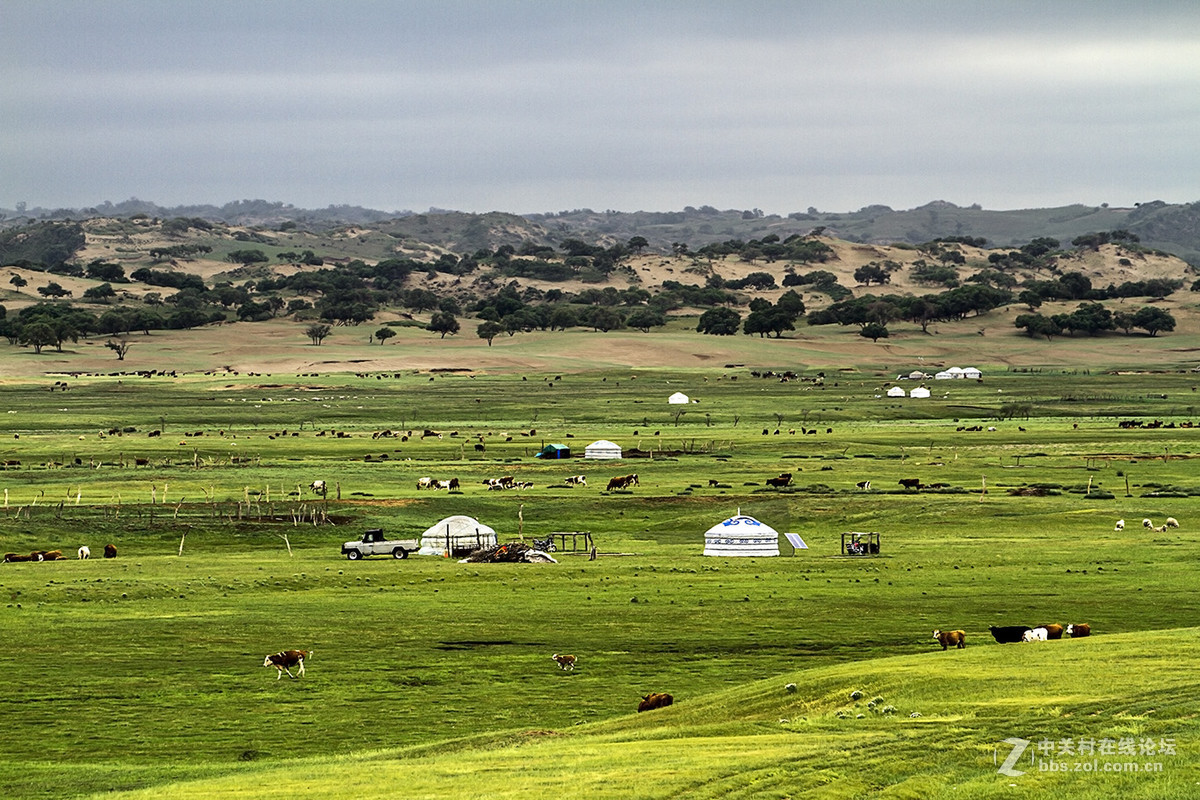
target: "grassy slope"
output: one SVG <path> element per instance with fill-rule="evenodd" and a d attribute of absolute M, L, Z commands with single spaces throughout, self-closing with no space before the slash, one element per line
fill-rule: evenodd
<path fill-rule="evenodd" d="M 778 675 L 647 715 L 623 717 L 562 732 L 539 731 L 366 754 L 348 759 L 311 759 L 279 767 L 242 769 L 232 776 L 113 797 L 285 798 L 300 794 L 325 797 L 524 797 L 563 794 L 616 798 L 833 797 L 1150 797 L 1194 797 L 1195 724 L 1194 684 L 1180 678 L 1200 654 L 1200 630 L 1181 629 L 1167 632 L 1118 635 L 1032 646 L 985 646 L 806 669 L 786 668 Z M 1100 762 L 1158 761 L 1164 766 L 1156 775 L 1038 771 L 1036 742 L 1065 738 L 1175 740 L 1176 754 L 1132 757 L 1099 757 Z M 1010 752 L 1002 740 L 1016 735 L 1036 743 L 1016 768 L 1027 772 L 1016 779 L 997 774 L 996 763 Z M 547 702 L 576 702 L 570 693 L 558 691 Z M 1072 763 L 1092 760 L 1054 755 L 1055 760 Z M 854 689 L 865 693 L 859 702 L 848 698 Z M 867 702 L 882 697 L 873 710 Z"/>

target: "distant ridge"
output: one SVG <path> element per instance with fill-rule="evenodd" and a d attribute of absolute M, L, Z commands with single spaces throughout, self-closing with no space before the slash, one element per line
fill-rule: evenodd
<path fill-rule="evenodd" d="M 669 253 L 675 243 L 685 243 L 693 248 L 734 239 L 759 239 L 772 233 L 782 238 L 819 229 L 831 236 L 853 242 L 874 244 L 903 243 L 916 244 L 952 235 L 986 239 L 989 247 L 1013 247 L 1037 237 L 1053 237 L 1066 243 L 1082 234 L 1123 229 L 1137 235 L 1143 245 L 1178 256 L 1200 267 L 1200 202 L 1171 204 L 1156 200 L 1125 207 L 1074 205 L 1041 209 L 987 210 L 976 204 L 964 207 L 940 199 L 912 209 L 898 211 L 884 205 L 869 205 L 852 212 L 823 212 L 814 208 L 785 215 L 767 214 L 758 209 L 718 209 L 711 206 L 687 207 L 679 211 L 595 211 L 587 208 L 545 213 L 520 214 L 497 212 L 478 214 L 442 209 L 385 211 L 349 205 L 331 205 L 322 209 L 302 209 L 279 201 L 241 200 L 219 205 L 184 205 L 168 207 L 130 197 L 127 201 L 73 209 L 0 209 L 0 228 L 41 220 L 145 216 L 161 218 L 194 217 L 233 225 L 277 227 L 289 223 L 312 230 L 386 223 L 398 233 L 459 250 L 521 241 L 526 238 L 540 241 L 576 238 L 597 242 L 624 242 L 637 235 L 646 239 L 649 249 Z"/>

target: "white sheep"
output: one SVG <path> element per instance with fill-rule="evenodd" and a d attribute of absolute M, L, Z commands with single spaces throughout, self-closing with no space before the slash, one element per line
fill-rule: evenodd
<path fill-rule="evenodd" d="M 1177 520 L 1172 517 L 1168 517 L 1165 521 L 1164 527 L 1169 528 L 1178 528 L 1179 524 Z"/>
<path fill-rule="evenodd" d="M 1154 527 L 1153 523 L 1149 518 L 1144 518 L 1142 521 L 1143 527 L 1149 529 L 1153 529 Z"/>
<path fill-rule="evenodd" d="M 1120 531 L 1124 530 L 1125 526 L 1125 519 L 1121 519 L 1116 522 L 1114 530 L 1116 531 Z"/>

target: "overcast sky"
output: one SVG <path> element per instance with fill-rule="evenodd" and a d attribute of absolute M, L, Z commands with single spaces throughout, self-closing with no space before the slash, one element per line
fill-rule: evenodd
<path fill-rule="evenodd" d="M 877 203 L 908 209 L 936 199 L 1000 209 L 1065 205 L 1200 200 L 1200 2 L 1078 0 L 901 2 L 704 0 L 614 2 L 287 0 L 1 0 L 0 5 L 0 206 L 80 207 L 135 197 L 167 205 L 263 199 L 313 208 L 342 203 L 383 209 L 538 212 L 574 209 L 667 210 L 704 205 L 784 214 L 801 210 L 846 211 Z"/>

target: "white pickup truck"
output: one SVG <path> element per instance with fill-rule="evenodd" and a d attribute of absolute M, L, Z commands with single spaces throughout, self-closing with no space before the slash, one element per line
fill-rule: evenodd
<path fill-rule="evenodd" d="M 350 560 L 359 560 L 365 556 L 389 554 L 398 559 L 408 558 L 409 553 L 419 549 L 420 543 L 418 539 L 392 540 L 386 538 L 381 528 L 366 530 L 361 540 L 345 542 L 342 546 L 341 552 Z"/>

